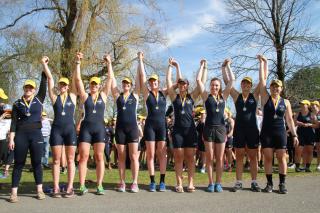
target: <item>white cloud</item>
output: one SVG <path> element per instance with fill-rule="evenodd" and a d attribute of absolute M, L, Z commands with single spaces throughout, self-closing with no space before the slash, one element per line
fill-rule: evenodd
<path fill-rule="evenodd" d="M 224 16 L 225 10 L 223 4 L 221 0 L 210 0 L 203 4 L 205 8 L 197 11 L 192 10 L 192 7 L 187 9 L 193 12 L 188 13 L 186 17 L 197 17 L 188 21 L 182 21 L 180 27 L 174 29 L 167 35 L 168 39 L 167 48 L 184 44 L 198 36 L 208 32 L 202 28 L 209 23 L 210 25 L 215 24 L 218 20 Z"/>

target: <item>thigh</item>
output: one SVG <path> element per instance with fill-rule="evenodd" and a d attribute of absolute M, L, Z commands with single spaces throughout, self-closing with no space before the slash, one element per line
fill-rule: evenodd
<path fill-rule="evenodd" d="M 203 137 L 205 141 L 212 142 L 214 141 L 213 134 L 213 127 L 205 126 L 204 125 L 203 133 Z"/>
<path fill-rule="evenodd" d="M 30 132 L 29 136 L 30 144 L 29 149 L 30 147 L 30 153 L 32 161 L 41 162 L 41 158 L 43 154 L 43 144 L 44 142 L 42 134 L 40 129 L 35 131 Z"/>
<path fill-rule="evenodd" d="M 115 139 L 117 144 L 122 145 L 126 145 L 126 135 L 123 128 L 117 127 L 116 126 L 115 135 Z"/>
<path fill-rule="evenodd" d="M 49 140 L 51 146 L 59 146 L 63 145 L 64 140 L 62 136 L 63 132 L 62 133 L 63 129 L 56 126 L 53 126 L 51 130 L 50 138 L 50 142 Z"/>
<path fill-rule="evenodd" d="M 81 124 L 79 136 L 79 143 L 87 143 L 91 144 L 92 140 L 92 135 L 91 135 L 92 133 L 91 132 L 90 125 L 86 124 L 88 123 L 82 122 Z"/>
<path fill-rule="evenodd" d="M 77 141 L 76 130 L 74 125 L 69 125 L 65 130 L 65 131 L 63 135 L 63 144 L 66 146 L 77 146 Z"/>
<path fill-rule="evenodd" d="M 99 124 L 100 125 L 98 125 L 93 128 L 95 130 L 92 133 L 92 141 L 90 141 L 94 144 L 97 143 L 101 143 L 105 144 L 104 140 L 105 138 L 105 128 L 104 126 Z"/>
<path fill-rule="evenodd" d="M 173 148 L 182 148 L 183 146 L 183 142 L 184 138 L 183 135 L 183 131 L 179 128 L 174 128 L 172 134 L 172 135 Z"/>
<path fill-rule="evenodd" d="M 247 129 L 245 130 L 246 136 L 246 145 L 248 149 L 257 149 L 259 145 L 259 130 L 257 128 L 253 128 L 251 129 Z"/>
<path fill-rule="evenodd" d="M 79 147 L 79 155 L 82 156 L 88 157 L 90 153 L 90 149 L 91 145 L 90 143 L 83 142 L 85 143 L 81 142 L 83 143 L 80 143 L 78 149 Z"/>
<path fill-rule="evenodd" d="M 127 129 L 126 134 L 126 142 L 127 144 L 132 143 L 138 143 L 139 141 L 139 131 L 137 126 L 133 126 L 133 127 Z"/>
<path fill-rule="evenodd" d="M 225 148 L 225 143 L 214 143 L 214 150 L 215 158 L 218 159 L 222 160 L 224 154 Z"/>
<path fill-rule="evenodd" d="M 155 141 L 155 129 L 154 129 L 152 124 L 149 120 L 147 123 L 146 121 L 146 124 L 144 128 L 144 137 L 146 141 Z"/>
<path fill-rule="evenodd" d="M 213 134 L 215 135 L 213 136 L 214 140 L 213 142 L 216 143 L 224 143 L 225 145 L 226 137 L 226 130 L 225 126 L 218 126 L 214 128 L 215 130 Z"/>
<path fill-rule="evenodd" d="M 29 141 L 27 137 L 26 133 L 22 132 L 16 132 L 14 140 L 15 144 L 14 153 L 14 162 L 17 163 L 22 163 L 26 161 L 28 151 L 29 147 Z"/>
<path fill-rule="evenodd" d="M 192 126 L 192 127 L 187 128 L 184 130 L 183 141 L 184 141 L 183 146 L 185 148 L 193 148 L 197 147 L 197 137 L 196 128 Z"/>
<path fill-rule="evenodd" d="M 165 123 L 161 124 L 163 123 L 159 123 L 157 126 L 155 133 L 155 141 L 166 141 L 166 128 Z"/>

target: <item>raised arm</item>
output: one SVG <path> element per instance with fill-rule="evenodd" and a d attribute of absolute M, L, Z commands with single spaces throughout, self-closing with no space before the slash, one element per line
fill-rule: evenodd
<path fill-rule="evenodd" d="M 229 80 L 229 81 L 226 86 L 223 92 L 223 96 L 224 100 L 228 100 L 227 99 L 233 86 L 233 84 L 235 80 L 234 74 L 233 73 L 231 69 L 231 61 L 232 63 L 231 59 L 228 59 L 226 65 L 226 70 L 225 68 L 223 73 L 222 71 L 223 76 L 228 76 Z M 227 73 L 226 71 L 227 69 Z"/>
<path fill-rule="evenodd" d="M 171 65 L 175 67 L 176 69 L 176 82 L 177 84 L 178 80 L 183 78 L 180 68 L 179 64 L 175 59 L 171 58 Z"/>
<path fill-rule="evenodd" d="M 266 87 L 266 74 L 264 74 L 268 72 L 268 65 L 267 59 L 264 57 L 265 56 L 259 55 L 257 57 L 260 62 L 259 76 L 260 92 L 262 107 L 265 104 L 269 96 Z M 267 70 L 265 70 L 266 68 Z"/>
<path fill-rule="evenodd" d="M 80 68 L 82 57 L 83 59 L 83 54 L 79 52 L 76 55 L 76 62 L 75 60 L 76 66 L 74 72 L 75 77 L 75 81 L 76 87 L 82 103 L 84 103 L 88 96 L 88 95 L 85 91 L 85 90 L 81 76 Z"/>
<path fill-rule="evenodd" d="M 137 69 L 135 80 L 135 86 L 133 92 L 137 99 L 138 97 L 139 99 L 141 88 L 141 86 L 140 86 L 142 82 L 140 84 L 140 79 L 139 70 Z"/>
<path fill-rule="evenodd" d="M 54 87 L 54 81 L 50 70 L 48 66 L 49 58 L 47 56 L 43 56 L 41 60 L 41 62 L 43 66 L 44 72 L 47 78 L 48 84 L 48 88 L 49 96 L 51 100 L 51 103 L 54 104 L 56 100 L 57 95 L 55 94 Z"/>
<path fill-rule="evenodd" d="M 175 91 L 173 90 L 172 79 L 172 60 L 174 59 L 170 58 L 169 61 L 169 63 L 166 76 L 167 90 L 169 96 L 171 100 L 174 100 L 175 96 Z"/>
<path fill-rule="evenodd" d="M 138 67 L 137 67 L 140 78 L 140 81 L 141 85 L 140 85 L 143 95 L 145 101 L 146 101 L 149 93 L 147 86 L 147 80 L 145 71 L 144 66 L 143 60 L 144 58 L 144 53 L 142 52 L 138 52 L 137 55 L 138 63 Z"/>
<path fill-rule="evenodd" d="M 105 102 L 107 99 L 108 94 L 109 96 L 110 87 L 111 89 L 112 79 L 114 78 L 113 74 L 114 75 L 112 67 L 111 58 L 109 54 L 108 54 L 104 56 L 104 60 L 106 64 L 108 72 L 107 75 L 107 79 L 102 90 L 101 94 Z"/>
<path fill-rule="evenodd" d="M 226 86 L 228 84 L 230 80 L 230 76 L 226 74 L 228 73 L 227 72 L 226 70 L 227 64 L 230 59 L 225 59 L 222 65 L 222 72 L 223 80 Z M 230 95 L 235 103 L 239 95 L 239 93 L 234 87 L 233 85 L 230 91 Z M 234 74 L 230 68 L 230 71 L 234 77 Z"/>
<path fill-rule="evenodd" d="M 113 96 L 115 100 L 120 96 L 120 92 L 117 86 L 117 84 L 113 70 L 112 68 L 110 71 L 112 77 L 111 81 L 112 81 L 111 85 L 111 89 L 112 95 Z"/>
<path fill-rule="evenodd" d="M 46 97 L 47 83 L 47 77 L 45 73 L 43 71 L 41 74 L 41 77 L 39 89 L 37 95 L 36 95 L 40 102 L 43 103 L 44 103 L 45 97 Z"/>
<path fill-rule="evenodd" d="M 207 72 L 203 71 L 207 68 L 205 68 L 206 64 L 206 60 L 201 60 L 200 63 L 200 67 L 198 72 L 196 81 L 197 83 L 197 87 L 200 94 L 203 100 L 205 100 L 206 96 L 205 98 L 205 84 L 203 83 L 203 79 L 207 79 L 205 78 L 207 77 L 202 75 L 206 75 Z"/>

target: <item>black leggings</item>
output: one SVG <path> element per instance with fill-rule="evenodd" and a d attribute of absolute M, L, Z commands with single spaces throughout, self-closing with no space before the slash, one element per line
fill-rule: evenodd
<path fill-rule="evenodd" d="M 28 150 L 30 150 L 31 162 L 33 169 L 34 177 L 36 185 L 42 184 L 43 173 L 42 169 L 41 160 L 43 149 L 43 138 L 42 134 L 41 129 L 35 129 L 27 131 L 16 131 L 14 142 L 15 140 L 14 159 L 14 166 L 12 176 L 12 188 L 18 187 L 20 180 L 23 168 L 25 164 L 27 156 Z"/>
<path fill-rule="evenodd" d="M 107 163 L 111 162 L 110 161 L 110 157 L 111 145 L 109 142 L 106 142 L 105 145 L 104 153 L 106 158 Z"/>

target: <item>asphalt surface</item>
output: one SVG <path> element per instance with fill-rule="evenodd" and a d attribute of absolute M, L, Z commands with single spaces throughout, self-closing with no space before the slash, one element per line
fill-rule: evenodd
<path fill-rule="evenodd" d="M 182 193 L 180 194 L 173 192 L 171 187 L 167 192 L 156 192 L 152 193 L 145 190 L 140 190 L 140 192 L 135 194 L 127 192 L 120 193 L 108 188 L 105 195 L 99 196 L 89 193 L 83 196 L 77 196 L 68 199 L 64 198 L 52 198 L 48 196 L 45 200 L 39 201 L 34 198 L 34 194 L 20 194 L 18 203 L 12 204 L 7 202 L 8 195 L 1 191 L 0 196 L 0 212 L 5 213 L 12 213 L 21 212 L 26 213 L 47 212 L 57 212 L 61 213 L 66 212 L 70 213 L 95 212 L 150 212 L 154 213 L 159 212 L 238 212 L 279 212 L 283 213 L 288 212 L 292 213 L 295 212 L 320 212 L 320 176 L 313 176 L 311 177 L 289 177 L 287 181 L 287 186 L 289 193 L 286 195 L 281 195 L 276 192 L 270 193 L 260 193 L 252 192 L 247 189 L 234 193 L 229 191 L 234 183 L 224 184 L 224 193 L 209 193 L 204 191 L 205 187 L 198 187 L 196 192 L 192 193 Z M 248 181 L 243 187 L 249 187 L 250 183 Z M 274 185 L 278 184 L 278 180 L 275 178 Z"/>

